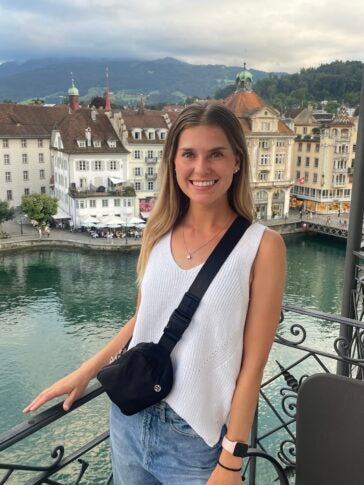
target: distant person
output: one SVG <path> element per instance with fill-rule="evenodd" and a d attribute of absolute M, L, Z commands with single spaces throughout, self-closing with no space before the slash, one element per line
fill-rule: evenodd
<path fill-rule="evenodd" d="M 42 237 L 42 227 L 40 226 L 38 226 L 38 229 L 39 239 L 43 238 Z"/>
<path fill-rule="evenodd" d="M 46 225 L 44 229 L 45 233 L 48 237 L 49 239 L 50 235 L 50 229 L 48 225 Z"/>
<path fill-rule="evenodd" d="M 238 215 L 251 223 L 208 289 L 187 330 L 172 353 L 175 376 L 173 388 L 164 400 L 131 416 L 125 416 L 115 404 L 111 405 L 110 432 L 114 485 L 239 485 L 244 454 L 240 450 L 245 448 L 254 418 L 263 372 L 274 338 L 280 315 L 284 284 L 285 252 L 284 243 L 280 235 L 259 223 L 253 223 L 254 205 L 249 179 L 250 168 L 245 138 L 239 120 L 223 104 L 191 104 L 180 113 L 168 133 L 160 167 L 161 185 L 159 195 L 146 227 L 138 262 L 139 289 L 135 314 L 106 346 L 77 369 L 42 392 L 25 408 L 24 412 L 34 411 L 51 399 L 67 394 L 62 407 L 67 411 L 102 367 L 123 349 L 132 336 L 129 348 L 146 341 L 158 341 L 169 318 L 201 267 Z"/>

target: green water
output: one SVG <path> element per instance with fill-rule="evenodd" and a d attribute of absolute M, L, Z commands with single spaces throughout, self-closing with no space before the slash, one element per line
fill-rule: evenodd
<path fill-rule="evenodd" d="M 37 392 L 73 369 L 105 344 L 108 340 L 133 313 L 135 302 L 135 276 L 136 254 L 105 254 L 52 250 L 0 255 L 0 433 L 25 420 L 21 410 L 34 396 Z M 284 302 L 299 306 L 318 309 L 331 313 L 339 313 L 340 309 L 345 249 L 343 244 L 323 239 L 303 237 L 293 237 L 286 240 L 288 259 L 287 281 Z M 0 460 L 46 464 L 50 462 L 50 446 L 65 443 L 67 453 L 107 428 L 107 400 L 102 396 L 8 452 Z M 83 483 L 99 484 L 108 466 L 108 450 L 105 444 L 87 458 L 92 464 Z M 313 328 L 313 340 L 316 344 L 325 342 L 328 334 L 336 334 L 337 330 L 323 324 Z M 279 349 L 274 349 L 272 356 L 282 358 Z M 71 473 L 74 478 L 79 468 L 75 465 Z M 299 322 L 306 324 L 302 316 Z M 23 483 L 19 480 L 8 483 Z"/>

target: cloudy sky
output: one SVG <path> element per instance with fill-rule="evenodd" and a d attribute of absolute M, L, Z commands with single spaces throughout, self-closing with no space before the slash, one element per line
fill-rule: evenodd
<path fill-rule="evenodd" d="M 363 0 L 182 0 L 0 0 L 0 61 L 29 59 L 53 56 L 98 57 L 153 59 L 169 56 L 196 64 L 214 64 L 241 65 L 243 57 L 247 60 L 249 67 L 270 71 L 296 72 L 302 67 L 312 67 L 335 60 L 364 60 L 364 4 Z"/>

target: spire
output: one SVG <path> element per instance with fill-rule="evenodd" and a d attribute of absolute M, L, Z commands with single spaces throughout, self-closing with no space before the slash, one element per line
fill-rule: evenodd
<path fill-rule="evenodd" d="M 243 70 L 239 73 L 238 74 L 236 78 L 236 91 L 252 91 L 252 75 L 246 68 L 246 63 L 244 60 L 243 65 Z"/>
<path fill-rule="evenodd" d="M 105 105 L 105 112 L 110 112 L 111 110 L 110 92 L 109 89 L 109 70 L 107 66 L 106 68 L 106 86 Z"/>
<path fill-rule="evenodd" d="M 73 73 L 71 71 L 71 79 L 72 85 L 69 89 L 68 91 L 70 108 L 73 112 L 78 110 L 80 108 L 79 103 L 79 91 L 76 87 L 74 81 Z"/>

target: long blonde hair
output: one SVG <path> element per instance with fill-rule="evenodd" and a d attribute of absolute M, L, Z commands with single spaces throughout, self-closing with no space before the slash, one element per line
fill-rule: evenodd
<path fill-rule="evenodd" d="M 138 282 L 141 283 L 149 256 L 154 245 L 178 223 L 187 212 L 189 205 L 189 199 L 181 190 L 178 185 L 174 168 L 174 162 L 181 132 L 187 128 L 203 125 L 217 126 L 223 130 L 234 152 L 239 160 L 240 170 L 234 174 L 232 183 L 228 191 L 228 201 L 233 210 L 250 221 L 253 219 L 253 202 L 250 181 L 250 174 L 249 159 L 244 134 L 238 118 L 227 108 L 223 105 L 218 103 L 194 104 L 187 107 L 180 113 L 168 133 L 159 170 L 159 179 L 160 191 L 155 205 L 151 213 L 144 232 L 142 244 L 137 266 Z"/>

